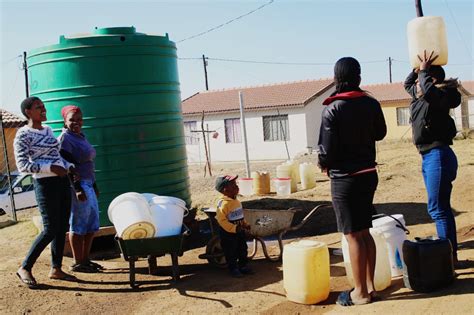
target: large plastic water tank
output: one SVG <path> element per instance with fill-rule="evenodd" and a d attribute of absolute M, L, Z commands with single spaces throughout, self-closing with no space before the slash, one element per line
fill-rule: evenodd
<path fill-rule="evenodd" d="M 97 28 L 92 34 L 78 35 L 70 37 L 60 36 L 59 43 L 30 51 L 27 58 L 31 95 L 40 97 L 44 102 L 48 112 L 48 123 L 58 135 L 64 123 L 59 112 L 64 105 L 73 104 L 81 108 L 84 115 L 84 133 L 97 150 L 96 165 L 96 178 L 100 192 L 99 201 L 101 226 L 111 225 L 106 214 L 109 203 L 117 196 L 128 191 L 149 192 L 183 199 L 190 206 L 189 183 L 177 65 L 177 52 L 175 43 L 169 40 L 168 36 L 153 36 L 136 32 L 134 27 Z"/>

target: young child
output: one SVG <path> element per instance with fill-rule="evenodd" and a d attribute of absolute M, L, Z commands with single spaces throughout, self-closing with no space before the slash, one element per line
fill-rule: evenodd
<path fill-rule="evenodd" d="M 245 231 L 250 229 L 250 226 L 245 222 L 242 205 L 236 198 L 239 191 L 239 188 L 236 182 L 237 176 L 224 175 L 216 178 L 215 189 L 223 195 L 218 201 L 216 214 L 216 218 L 219 225 L 219 233 L 222 246 L 231 276 L 239 278 L 246 274 L 253 274 L 253 272 L 247 265 L 247 246 L 245 236 Z"/>

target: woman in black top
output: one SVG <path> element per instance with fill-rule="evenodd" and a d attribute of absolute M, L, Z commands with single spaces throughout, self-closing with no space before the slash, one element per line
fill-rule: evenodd
<path fill-rule="evenodd" d="M 336 215 L 338 230 L 343 233 L 348 243 L 350 258 L 354 279 L 355 288 L 349 291 L 342 292 L 338 298 L 337 303 L 344 306 L 370 303 L 376 296 L 374 284 L 374 279 L 376 252 L 374 241 L 368 230 L 372 225 L 372 216 L 375 212 L 373 204 L 373 198 L 378 182 L 378 178 L 376 170 L 376 157 L 375 142 L 384 138 L 386 134 L 386 126 L 380 103 L 359 88 L 361 80 L 360 73 L 360 65 L 357 60 L 351 57 L 340 58 L 335 65 L 334 72 L 334 78 L 336 85 L 336 92 L 323 102 L 327 106 L 323 109 L 319 140 L 319 166 L 327 172 L 331 180 L 331 192 L 334 210 Z"/>
<path fill-rule="evenodd" d="M 456 179 L 458 165 L 456 155 L 450 147 L 456 134 L 456 127 L 454 121 L 449 114 L 451 108 L 457 107 L 461 102 L 461 95 L 457 89 L 458 83 L 456 79 L 445 80 L 445 72 L 441 66 L 432 66 L 431 63 L 438 57 L 433 55 L 433 51 L 428 57 L 425 51 L 423 58 L 418 56 L 421 62 L 419 69 L 414 69 L 408 76 L 405 82 L 405 89 L 413 97 L 410 106 L 410 115 L 414 142 L 422 158 L 422 173 L 428 196 L 428 211 L 436 226 L 438 237 L 442 239 L 449 239 L 452 245 L 454 263 L 458 266 L 456 227 L 454 215 L 452 211 L 450 201 L 452 189 L 452 182 Z"/>

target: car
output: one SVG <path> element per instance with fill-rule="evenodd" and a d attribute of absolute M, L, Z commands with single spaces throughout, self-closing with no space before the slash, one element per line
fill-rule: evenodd
<path fill-rule="evenodd" d="M 33 179 L 31 174 L 16 174 L 12 173 L 10 176 L 12 184 L 12 188 L 15 204 L 16 211 L 30 208 L 37 207 L 37 203 L 34 190 Z M 1 179 L 0 186 L 0 215 L 8 213 L 12 216 L 12 208 L 10 196 L 10 191 L 7 176 L 3 175 Z"/>

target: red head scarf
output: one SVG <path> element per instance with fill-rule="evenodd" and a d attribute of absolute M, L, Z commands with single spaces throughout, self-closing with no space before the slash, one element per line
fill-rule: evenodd
<path fill-rule="evenodd" d="M 64 106 L 61 110 L 61 114 L 64 120 L 65 120 L 68 113 L 71 112 L 81 112 L 81 110 L 78 106 L 72 105 L 66 105 L 68 106 Z"/>

